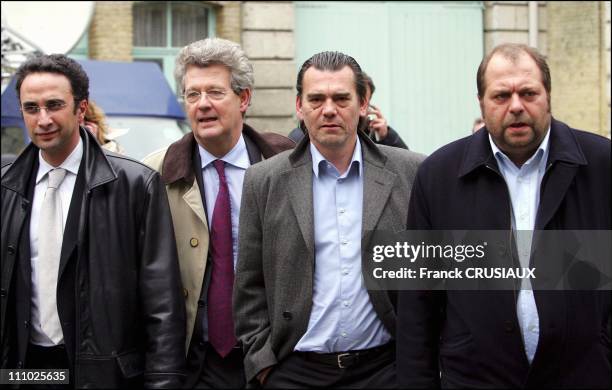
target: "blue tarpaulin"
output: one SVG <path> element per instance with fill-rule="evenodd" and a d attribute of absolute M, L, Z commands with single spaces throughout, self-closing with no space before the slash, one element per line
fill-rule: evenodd
<path fill-rule="evenodd" d="M 90 98 L 94 101 L 103 109 L 107 116 L 142 116 L 184 119 L 185 115 L 175 95 L 157 64 L 150 62 L 115 62 L 88 60 L 78 60 L 88 75 L 90 82 Z M 1 126 L 17 126 L 25 129 L 21 115 L 15 89 L 15 80 L 13 79 L 7 87 L 1 97 Z"/>

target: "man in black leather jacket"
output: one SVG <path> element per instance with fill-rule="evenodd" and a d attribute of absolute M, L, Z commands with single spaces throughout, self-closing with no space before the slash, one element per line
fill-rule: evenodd
<path fill-rule="evenodd" d="M 158 173 L 137 161 L 102 150 L 92 135 L 78 124 L 88 106 L 88 78 L 79 64 L 63 55 L 50 55 L 35 58 L 24 63 L 17 72 L 17 93 L 32 143 L 19 155 L 13 164 L 2 169 L 1 193 L 2 215 L 1 242 L 1 368 L 6 369 L 69 369 L 70 387 L 130 388 L 134 387 L 175 388 L 182 384 L 184 364 L 185 315 L 175 242 L 166 194 Z M 46 229 L 42 226 L 57 226 L 42 219 L 50 205 L 45 199 L 54 170 L 65 176 L 55 191 L 59 199 L 51 209 L 62 209 L 55 220 L 63 219 L 63 229 Z M 53 247 L 52 232 L 59 230 L 57 250 Z"/>

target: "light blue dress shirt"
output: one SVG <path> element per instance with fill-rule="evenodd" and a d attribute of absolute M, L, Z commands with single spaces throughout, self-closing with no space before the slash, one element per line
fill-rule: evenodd
<path fill-rule="evenodd" d="M 313 303 L 307 330 L 296 346 L 294 350 L 326 353 L 365 349 L 379 346 L 388 342 L 391 338 L 374 310 L 362 276 L 361 257 L 361 243 L 363 192 L 363 162 L 360 142 L 356 142 L 356 146 L 348 169 L 342 176 L 335 167 L 323 157 L 314 145 L 310 144 L 313 167 L 313 196 L 314 218 L 315 264 L 313 287 Z"/>
<path fill-rule="evenodd" d="M 497 147 L 489 134 L 489 139 L 493 153 L 497 161 L 500 171 L 506 182 L 510 195 L 512 206 L 512 228 L 516 232 L 517 248 L 521 267 L 529 267 L 532 235 L 539 205 L 541 182 L 546 170 L 546 163 L 548 159 L 550 128 L 536 152 L 519 168 Z M 523 279 L 517 302 L 517 316 L 523 339 L 526 353 L 529 363 L 532 362 L 537 348 L 539 337 L 539 318 L 535 300 L 529 279 Z"/>
<path fill-rule="evenodd" d="M 251 165 L 243 136 L 241 135 L 236 145 L 224 156 L 219 159 L 225 162 L 225 174 L 228 185 L 230 199 L 232 230 L 232 240 L 234 269 L 235 271 L 237 260 L 239 225 L 239 217 L 243 182 L 246 169 Z M 213 163 L 217 158 L 206 150 L 200 145 L 198 145 L 202 166 L 202 172 L 206 203 L 207 218 L 209 227 L 211 226 L 212 218 L 215 204 L 219 189 L 219 177 Z"/>

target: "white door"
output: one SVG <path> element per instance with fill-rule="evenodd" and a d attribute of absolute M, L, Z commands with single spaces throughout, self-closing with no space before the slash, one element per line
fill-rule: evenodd
<path fill-rule="evenodd" d="M 354 57 L 375 82 L 376 88 L 373 103 L 379 106 L 393 128 L 397 131 L 412 150 L 427 154 L 452 141 L 470 135 L 473 121 L 480 114 L 476 96 L 476 71 L 483 54 L 483 6 L 481 2 L 296 2 L 296 63 L 299 68 L 303 62 L 315 53 L 326 50 L 338 50 Z"/>

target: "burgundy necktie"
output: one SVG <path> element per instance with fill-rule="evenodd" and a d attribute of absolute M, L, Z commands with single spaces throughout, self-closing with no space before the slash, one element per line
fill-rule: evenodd
<path fill-rule="evenodd" d="M 233 269 L 233 255 L 232 234 L 231 213 L 229 192 L 224 170 L 224 162 L 216 159 L 213 163 L 219 177 L 219 189 L 213 212 L 211 228 L 212 275 L 208 293 L 208 323 L 209 341 L 222 358 L 227 356 L 236 343 L 232 313 L 232 295 L 234 274 Z"/>

